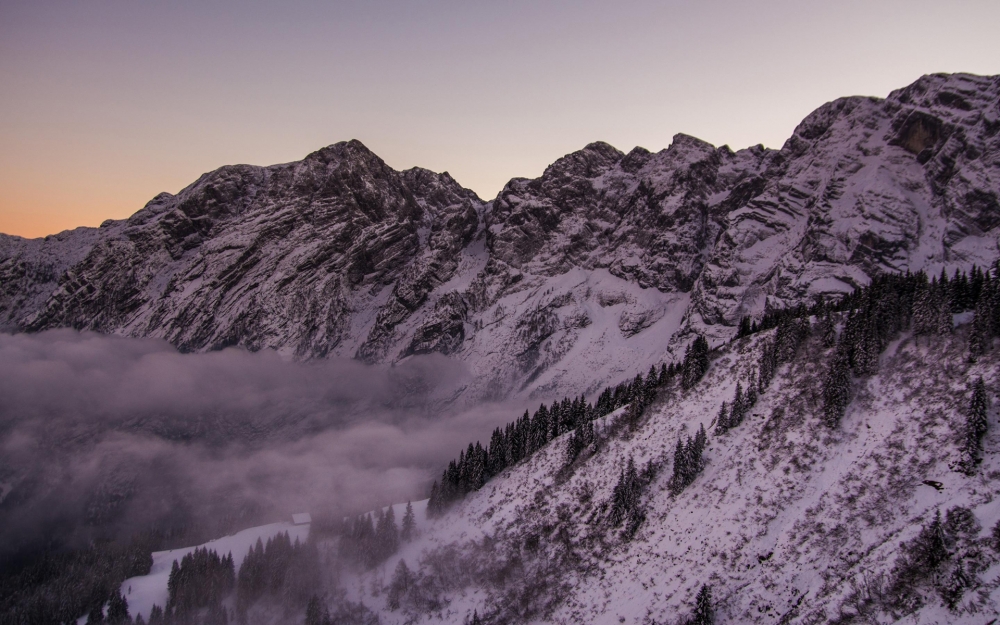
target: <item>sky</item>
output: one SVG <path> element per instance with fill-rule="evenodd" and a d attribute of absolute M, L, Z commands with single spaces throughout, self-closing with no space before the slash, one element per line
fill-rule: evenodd
<path fill-rule="evenodd" d="M 99 0 L 75 1 L 0 0 L 0 232 L 35 237 L 130 216 L 160 191 L 177 192 L 205 172 L 233 162 L 263 165 L 292 161 L 339 140 L 359 139 L 394 168 L 422 167 L 447 172 L 485 199 L 492 199 L 511 177 L 537 177 L 552 160 L 599 139 L 626 151 L 637 145 L 656 151 L 665 148 L 678 131 L 737 149 L 760 143 L 777 149 L 806 114 L 829 100 L 846 95 L 885 95 L 933 71 L 1000 74 L 1000 2 L 992 1 L 687 2 L 657 0 L 494 2 L 446 0 L 288 0 L 281 2 L 202 0 Z"/>

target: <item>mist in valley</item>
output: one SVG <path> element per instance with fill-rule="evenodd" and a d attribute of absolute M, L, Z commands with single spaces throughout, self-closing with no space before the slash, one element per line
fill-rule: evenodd
<path fill-rule="evenodd" d="M 348 360 L 292 362 L 276 353 L 229 349 L 205 354 L 182 354 L 165 342 L 59 330 L 33 335 L 0 335 L 0 550 L 8 561 L 30 559 L 41 550 L 80 548 L 95 541 L 124 540 L 141 532 L 159 531 L 162 546 L 181 546 L 309 510 L 318 519 L 333 519 L 390 503 L 423 499 L 442 466 L 471 440 L 485 439 L 494 426 L 510 421 L 525 406 L 509 404 L 463 405 L 456 400 L 470 375 L 460 363 L 441 356 L 414 357 L 393 368 L 372 367 Z"/>

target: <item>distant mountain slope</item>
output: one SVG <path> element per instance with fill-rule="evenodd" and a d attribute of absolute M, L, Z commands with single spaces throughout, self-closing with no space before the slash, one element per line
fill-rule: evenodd
<path fill-rule="evenodd" d="M 825 104 L 805 119 L 781 150 L 717 148 L 681 134 L 659 154 L 636 148 L 626 155 L 600 142 L 555 161 L 537 180 L 513 179 L 492 202 L 485 202 L 446 175 L 417 169 L 397 173 L 357 141 L 335 144 L 294 163 L 269 167 L 229 166 L 205 175 L 175 196 L 160 194 L 131 218 L 32 241 L 0 235 L 0 323 L 9 330 L 32 331 L 65 326 L 131 336 L 163 337 L 184 350 L 208 350 L 230 345 L 276 349 L 301 358 L 344 356 L 388 364 L 417 353 L 440 352 L 465 361 L 475 375 L 468 397 L 504 397 L 513 393 L 589 391 L 648 367 L 685 343 L 689 327 L 706 333 L 716 341 L 732 336 L 740 318 L 849 290 L 877 271 L 930 270 L 989 264 L 1000 256 L 1000 77 L 929 75 L 884 99 L 852 97 Z"/>

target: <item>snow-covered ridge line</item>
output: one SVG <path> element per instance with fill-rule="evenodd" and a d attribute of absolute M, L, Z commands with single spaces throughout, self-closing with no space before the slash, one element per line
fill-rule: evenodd
<path fill-rule="evenodd" d="M 467 362 L 475 380 L 465 391 L 466 398 L 590 393 L 683 352 L 693 329 L 717 342 L 731 338 L 740 319 L 849 291 L 880 271 L 963 269 L 989 265 L 999 256 L 1000 78 L 955 74 L 926 76 L 885 98 L 845 98 L 824 105 L 808 116 L 780 150 L 717 148 L 682 134 L 658 154 L 638 148 L 627 154 L 597 142 L 554 162 L 538 180 L 514 179 L 489 203 L 444 175 L 418 169 L 395 172 L 357 141 L 334 144 L 293 163 L 268 167 L 228 166 L 205 175 L 175 196 L 162 193 L 129 219 L 33 241 L 0 236 L 0 326 L 31 331 L 67 326 L 129 336 L 164 337 L 182 350 L 209 350 L 231 345 L 274 349 L 302 358 L 342 356 L 389 364 L 414 354 L 439 352 Z"/>

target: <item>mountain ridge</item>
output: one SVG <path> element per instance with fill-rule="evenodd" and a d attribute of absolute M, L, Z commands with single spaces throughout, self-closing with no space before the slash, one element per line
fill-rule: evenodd
<path fill-rule="evenodd" d="M 526 393 L 587 391 L 662 361 L 664 351 L 677 357 L 694 329 L 717 343 L 732 337 L 741 318 L 849 292 L 878 272 L 983 267 L 997 258 L 1000 217 L 1000 77 L 937 74 L 924 77 L 884 98 L 852 96 L 824 104 L 807 116 L 779 150 L 755 146 L 734 152 L 680 133 L 659 153 L 636 147 L 628 153 L 598 141 L 554 161 L 537 179 L 514 178 L 489 202 L 448 176 L 417 167 L 396 172 L 356 139 L 321 148 L 297 162 L 268 166 L 232 165 L 207 173 L 175 195 L 159 194 L 130 218 L 34 240 L 0 236 L 0 326 L 9 331 L 35 331 L 64 326 L 115 334 L 164 338 L 186 352 L 233 346 L 278 350 L 302 359 L 341 356 L 387 365 L 413 354 L 438 352 L 463 360 L 479 380 L 468 392 L 477 398 Z M 599 354 L 649 332 L 658 349 L 634 348 L 628 357 L 599 368 L 588 383 L 570 371 L 600 360 Z"/>

